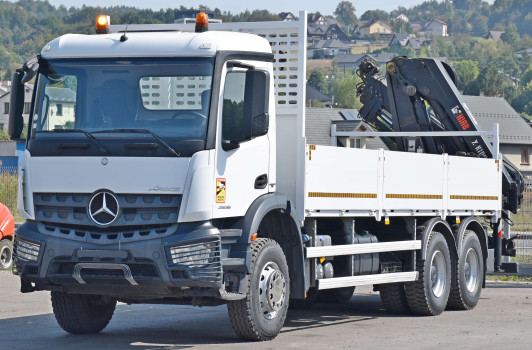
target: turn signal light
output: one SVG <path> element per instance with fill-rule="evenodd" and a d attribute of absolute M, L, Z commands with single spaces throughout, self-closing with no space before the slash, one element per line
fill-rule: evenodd
<path fill-rule="evenodd" d="M 198 33 L 204 32 L 208 31 L 208 18 L 207 14 L 203 13 L 200 13 L 197 15 L 195 27 L 195 32 Z"/>
<path fill-rule="evenodd" d="M 107 34 L 109 33 L 110 25 L 110 16 L 105 15 L 101 15 L 97 17 L 96 24 L 96 33 L 99 34 Z"/>

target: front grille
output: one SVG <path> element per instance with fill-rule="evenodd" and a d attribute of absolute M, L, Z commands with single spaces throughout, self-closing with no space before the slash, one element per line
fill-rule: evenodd
<path fill-rule="evenodd" d="M 182 195 L 156 194 L 152 195 L 138 194 L 116 194 L 120 208 L 119 217 L 108 227 L 127 226 L 135 226 L 176 223 L 181 203 Z M 93 194 L 84 194 L 68 193 L 64 194 L 46 193 L 34 193 L 35 216 L 37 221 L 58 224 L 69 225 L 92 226 L 96 225 L 88 215 L 88 206 Z"/>
<path fill-rule="evenodd" d="M 173 270 L 172 275 L 174 279 L 190 279 L 200 281 L 216 282 L 221 280 L 222 273 L 221 258 L 221 245 L 219 237 L 205 240 L 176 245 L 167 246 L 165 250 L 168 264 L 171 270 Z"/>
<path fill-rule="evenodd" d="M 177 224 L 171 225 L 138 228 L 130 227 L 102 230 L 88 228 L 60 226 L 48 223 L 38 223 L 39 232 L 46 235 L 78 241 L 100 244 L 112 244 L 146 240 L 168 236 L 177 231 Z"/>

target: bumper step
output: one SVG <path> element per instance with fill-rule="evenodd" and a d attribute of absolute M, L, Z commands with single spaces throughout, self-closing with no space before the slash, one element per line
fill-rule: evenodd
<path fill-rule="evenodd" d="M 317 258 L 327 256 L 351 255 L 358 254 L 376 253 L 398 251 L 413 250 L 417 250 L 421 249 L 421 240 L 397 241 L 393 242 L 371 243 L 339 245 L 317 247 L 306 247 L 306 258 Z"/>
<path fill-rule="evenodd" d="M 346 277 L 340 277 L 317 280 L 317 288 L 318 290 L 357 286 L 379 284 L 415 281 L 418 277 L 418 271 L 414 271 L 412 272 L 403 272 L 383 274 L 365 275 Z"/>

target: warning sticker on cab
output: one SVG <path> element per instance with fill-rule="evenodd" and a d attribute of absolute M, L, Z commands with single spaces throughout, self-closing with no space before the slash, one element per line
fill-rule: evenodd
<path fill-rule="evenodd" d="M 226 179 L 224 178 L 217 178 L 216 181 L 216 203 L 225 203 L 226 199 Z"/>

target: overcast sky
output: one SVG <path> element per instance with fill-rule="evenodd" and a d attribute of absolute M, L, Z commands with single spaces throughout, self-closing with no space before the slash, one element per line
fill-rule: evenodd
<path fill-rule="evenodd" d="M 73 6 L 80 7 L 84 4 L 92 6 L 103 6 L 126 5 L 141 8 L 150 8 L 156 10 L 170 8 L 177 8 L 182 5 L 196 8 L 200 5 L 206 5 L 213 9 L 217 7 L 224 11 L 230 11 L 233 13 L 238 13 L 246 10 L 263 9 L 276 13 L 283 12 L 292 12 L 297 16 L 298 10 L 305 10 L 310 12 L 314 12 L 318 11 L 325 15 L 332 14 L 340 0 L 329 1 L 319 0 L 279 0 L 257 1 L 233 0 L 169 0 L 47 0 L 53 5 L 58 6 L 62 4 L 68 7 Z M 391 11 L 399 6 L 409 7 L 423 2 L 423 0 L 380 0 L 376 1 L 360 0 L 351 0 L 356 9 L 357 16 L 362 15 L 367 9 L 382 9 L 387 11 Z"/>

